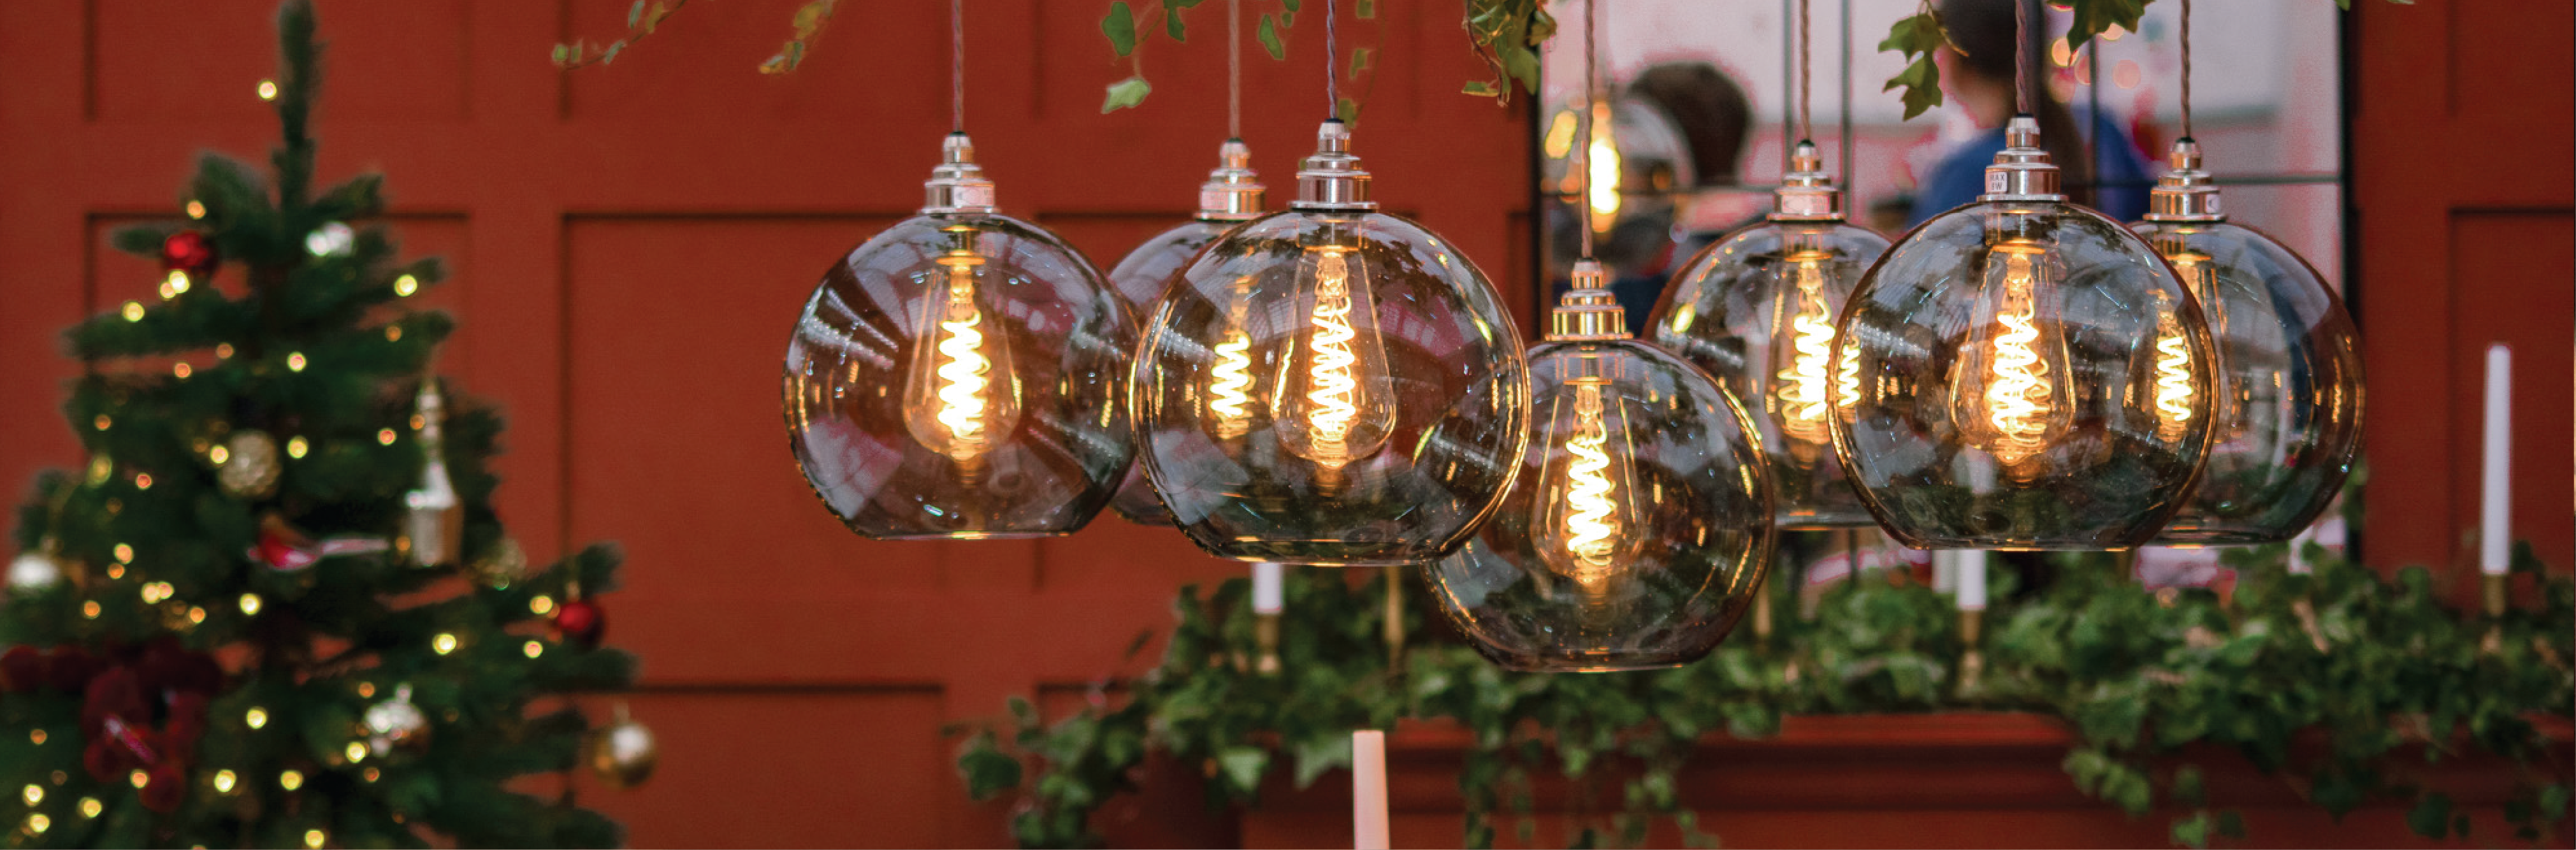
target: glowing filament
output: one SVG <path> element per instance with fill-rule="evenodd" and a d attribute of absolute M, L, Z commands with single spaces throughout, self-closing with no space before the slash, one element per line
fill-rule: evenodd
<path fill-rule="evenodd" d="M 2050 430 L 2048 406 L 2052 401 L 2047 368 L 2036 348 L 2040 335 L 2037 324 L 2034 271 L 2030 254 L 2000 251 L 2006 264 L 2004 302 L 2006 309 L 1995 317 L 2005 332 L 1995 337 L 1985 398 L 1989 423 L 2000 438 L 1993 452 L 2007 464 L 2016 463 L 2043 450 Z"/>
<path fill-rule="evenodd" d="M 1357 382 L 1351 370 L 1358 359 L 1350 347 L 1356 335 L 1351 325 L 1352 302 L 1346 261 L 1341 250 L 1328 248 L 1322 252 L 1317 273 L 1317 294 L 1311 315 L 1314 358 L 1310 377 L 1308 421 L 1317 462 L 1335 468 L 1349 460 L 1347 441 L 1359 410 L 1356 403 Z"/>
<path fill-rule="evenodd" d="M 2157 432 L 2160 439 L 2173 442 L 2182 439 L 2193 419 L 2194 396 L 2188 340 L 2181 330 L 2178 319 L 2169 311 L 2159 311 L 2157 329 L 2154 404 L 2158 423 Z"/>
<path fill-rule="evenodd" d="M 1822 443 L 1826 438 L 1827 384 L 1834 330 L 1823 291 L 1824 265 L 1815 258 L 1805 258 L 1792 263 L 1795 287 L 1788 297 L 1796 299 L 1796 312 L 1791 320 L 1792 355 L 1777 375 L 1776 391 L 1785 435 L 1806 443 Z M 1850 364 L 1845 364 L 1845 381 L 1857 378 Z"/>
<path fill-rule="evenodd" d="M 1216 433 L 1221 438 L 1232 438 L 1242 436 L 1249 428 L 1249 397 L 1247 391 L 1252 382 L 1249 338 L 1240 329 L 1229 331 L 1215 347 L 1217 362 L 1212 371 L 1209 407 L 1217 422 Z"/>
<path fill-rule="evenodd" d="M 941 405 L 935 418 L 953 436 L 948 454 L 962 461 L 980 454 L 986 449 L 985 395 L 991 366 L 983 354 L 982 316 L 974 298 L 974 280 L 968 265 L 951 265 L 949 295 L 940 327 L 943 335 L 937 349 L 942 359 L 937 371 L 941 383 L 937 393 Z"/>
<path fill-rule="evenodd" d="M 1607 452 L 1608 432 L 1603 419 L 1603 404 L 1598 387 L 1586 385 L 1578 390 L 1575 426 L 1565 443 L 1566 452 L 1574 456 L 1566 472 L 1569 484 L 1564 491 L 1565 545 L 1574 566 L 1571 577 L 1581 584 L 1594 584 L 1609 574 L 1620 546 L 1615 487 L 1608 473 L 1611 463 Z"/>

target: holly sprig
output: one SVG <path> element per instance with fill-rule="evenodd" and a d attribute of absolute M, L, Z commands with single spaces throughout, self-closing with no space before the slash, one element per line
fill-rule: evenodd
<path fill-rule="evenodd" d="M 1961 690 L 1957 619 L 1948 597 L 1886 572 L 1829 588 L 1812 619 L 1788 615 L 1768 642 L 1740 633 L 1704 661 L 1653 673 L 1554 676 L 1504 673 L 1459 644 L 1416 645 L 1391 667 L 1382 640 L 1384 583 L 1350 570 L 1290 570 L 1277 675 L 1260 674 L 1246 580 L 1182 589 L 1162 662 L 1137 677 L 1101 679 L 1092 706 L 1050 722 L 1023 699 L 991 724 L 968 725 L 958 764 L 974 797 L 1018 796 L 1012 832 L 1023 847 L 1097 846 L 1090 812 L 1135 786 L 1149 750 L 1207 771 L 1211 801 L 1250 806 L 1273 774 L 1300 787 L 1349 762 L 1348 731 L 1411 719 L 1452 722 L 1472 733 L 1461 780 L 1468 843 L 1489 847 L 1504 827 L 1535 843 L 1533 774 L 1553 769 L 1586 799 L 1560 839 L 1571 846 L 1641 843 L 1656 820 L 1672 823 L 1697 844 L 1711 840 L 1677 794 L 1679 775 L 1700 736 L 1772 737 L 1786 714 L 2020 710 L 2062 718 L 2076 736 L 2063 765 L 2078 789 L 2134 814 L 2168 810 L 2175 844 L 2198 847 L 2245 832 L 2242 816 L 2210 802 L 2193 752 L 2231 748 L 2337 815 L 2374 800 L 2410 804 L 2409 824 L 2426 837 L 2476 838 L 2444 789 L 2413 771 L 2426 753 L 2492 753 L 2520 766 L 2507 815 L 2520 839 L 2533 842 L 2569 813 L 2567 765 L 2545 765 L 2533 716 L 2567 717 L 2576 694 L 2576 580 L 2547 574 L 2523 546 L 2512 569 L 2541 587 L 2540 602 L 2492 619 L 2448 608 L 2428 571 L 2412 567 L 2389 578 L 2310 546 L 2311 573 L 2289 573 L 2285 545 L 2231 551 L 2240 579 L 2233 592 L 2143 590 L 2106 553 L 2056 555 L 2045 587 L 2020 588 L 2007 570 L 1994 574 L 1987 663 L 1974 688 Z M 1775 610 L 1796 611 L 1792 576 L 1773 581 Z M 1430 613 L 1405 609 L 1412 634 Z"/>

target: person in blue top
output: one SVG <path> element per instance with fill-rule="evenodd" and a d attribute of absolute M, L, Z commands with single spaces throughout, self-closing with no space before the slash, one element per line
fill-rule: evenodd
<path fill-rule="evenodd" d="M 1952 44 L 1934 52 L 1943 91 L 1985 131 L 1947 154 L 1922 181 L 1907 224 L 1911 226 L 1976 199 L 1983 191 L 1983 171 L 2005 145 L 2004 125 L 2015 112 L 2016 2 L 2028 2 L 2033 23 L 2046 20 L 2040 0 L 1941 0 L 1937 11 Z M 2152 177 L 2146 159 L 2118 124 L 2099 114 L 2088 116 L 2093 132 L 2082 135 L 2074 112 L 2049 95 L 2037 67 L 2031 68 L 2043 146 L 2060 169 L 2069 199 L 2093 208 L 2118 222 L 2136 221 L 2145 214 Z M 2028 53 L 2035 66 L 2047 52 L 2034 43 Z"/>

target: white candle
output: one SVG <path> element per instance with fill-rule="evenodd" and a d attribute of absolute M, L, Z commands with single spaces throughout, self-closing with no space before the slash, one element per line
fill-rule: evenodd
<path fill-rule="evenodd" d="M 2302 531 L 2288 543 L 2288 572 L 2292 574 L 2308 574 L 2311 569 L 2304 555 L 2304 548 L 2314 539 L 2315 533 L 2314 526 Z"/>
<path fill-rule="evenodd" d="M 1353 788 L 1354 850 L 1388 850 L 1390 843 L 1384 733 L 1376 730 L 1356 730 L 1352 734 L 1354 784 Z"/>
<path fill-rule="evenodd" d="M 1983 610 L 1986 606 L 1986 572 L 1987 552 L 1983 550 L 1960 550 L 1954 553 L 1957 573 L 1956 582 L 1956 603 L 1959 610 Z"/>
<path fill-rule="evenodd" d="M 1933 590 L 1937 593 L 1950 593 L 1955 591 L 1957 583 L 1956 553 L 1945 550 L 1933 550 L 1932 555 L 1933 577 L 1932 582 Z"/>
<path fill-rule="evenodd" d="M 2511 355 L 2507 345 L 2493 344 L 2487 350 L 2484 445 L 2483 494 L 2481 507 L 2480 568 L 2485 574 L 2500 575 L 2508 571 L 2510 555 L 2510 389 Z"/>
<path fill-rule="evenodd" d="M 1278 562 L 1255 562 L 1252 572 L 1252 608 L 1256 614 L 1278 614 L 1284 609 L 1283 567 Z"/>

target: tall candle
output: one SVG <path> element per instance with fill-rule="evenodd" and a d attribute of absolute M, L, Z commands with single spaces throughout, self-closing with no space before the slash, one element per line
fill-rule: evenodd
<path fill-rule="evenodd" d="M 2485 405 L 2483 488 L 2481 508 L 2480 565 L 2483 573 L 2501 576 L 2508 571 L 2510 559 L 2510 388 L 2511 354 L 2507 345 L 2494 344 L 2488 348 Z"/>
<path fill-rule="evenodd" d="M 1352 734 L 1354 784 L 1353 788 L 1354 850 L 1388 850 L 1390 846 L 1384 732 L 1375 730 L 1356 730 Z"/>
<path fill-rule="evenodd" d="M 1252 608 L 1256 614 L 1278 614 L 1284 609 L 1283 567 L 1278 562 L 1255 562 L 1252 571 Z"/>
<path fill-rule="evenodd" d="M 1957 573 L 1956 580 L 1956 604 L 1960 611 L 1982 611 L 1986 606 L 1986 574 L 1987 552 L 1983 550 L 1959 550 L 1954 553 Z"/>

